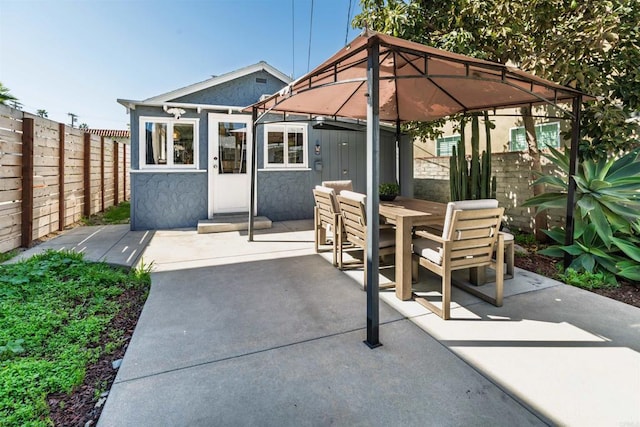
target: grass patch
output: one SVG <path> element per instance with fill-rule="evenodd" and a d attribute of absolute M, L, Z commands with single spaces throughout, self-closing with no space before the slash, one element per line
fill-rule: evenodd
<path fill-rule="evenodd" d="M 50 251 L 16 264 L 0 266 L 0 426 L 51 426 L 46 396 L 51 393 L 69 393 L 84 380 L 87 366 L 110 349 L 108 343 L 102 346 L 101 339 L 114 315 L 120 310 L 117 299 L 125 290 L 131 288 L 148 289 L 151 280 L 147 270 L 135 270 L 129 273 L 103 264 L 84 261 L 80 253 Z M 117 332 L 108 334 L 117 342 L 120 338 Z"/>
<path fill-rule="evenodd" d="M 112 206 L 108 208 L 103 212 L 87 217 L 83 217 L 82 221 L 84 225 L 95 225 L 118 224 L 125 224 L 129 222 L 130 216 L 130 202 L 125 201 L 120 203 L 116 206 Z"/>
<path fill-rule="evenodd" d="M 0 253 L 0 264 L 5 262 L 13 258 L 19 253 L 17 249 L 14 249 L 8 252 Z"/>

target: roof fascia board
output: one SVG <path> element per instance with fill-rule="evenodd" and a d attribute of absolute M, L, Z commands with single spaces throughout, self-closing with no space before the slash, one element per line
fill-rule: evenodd
<path fill-rule="evenodd" d="M 287 84 L 291 83 L 292 79 L 265 62 L 260 62 L 216 77 L 178 89 L 147 99 L 144 101 L 155 102 L 164 102 L 187 95 L 222 84 L 253 73 L 259 71 L 265 71 Z"/>
<path fill-rule="evenodd" d="M 208 110 L 236 112 L 242 111 L 245 107 L 222 105 L 205 104 L 183 103 L 170 102 L 150 101 L 147 100 L 141 101 L 122 99 L 117 99 L 117 102 L 130 110 L 135 110 L 137 106 L 156 107 L 173 107 L 191 109 L 197 110 L 199 112 L 203 110 Z"/>

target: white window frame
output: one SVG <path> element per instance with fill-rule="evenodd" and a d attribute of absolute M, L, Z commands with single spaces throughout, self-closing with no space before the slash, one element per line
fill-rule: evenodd
<path fill-rule="evenodd" d="M 288 122 L 279 122 L 277 123 L 264 124 L 263 145 L 263 150 L 264 168 L 267 169 L 308 169 L 308 123 Z M 288 143 L 287 130 L 290 127 L 302 127 L 303 132 L 303 163 L 289 164 L 288 158 L 288 145 L 283 155 L 283 159 L 284 163 L 269 163 L 268 148 L 268 134 L 271 128 L 284 128 L 284 135 L 283 135 L 285 143 Z"/>
<path fill-rule="evenodd" d="M 544 126 L 554 125 L 556 129 L 556 144 L 551 147 L 555 148 L 559 148 L 561 143 L 560 136 L 560 122 L 546 122 L 546 123 L 535 124 L 536 135 L 536 139 L 538 144 L 538 149 L 547 149 L 548 145 L 540 146 L 539 136 L 538 138 L 539 130 Z M 526 141 L 525 146 L 523 149 L 514 149 L 514 142 L 512 138 L 513 130 L 526 129 L 522 126 L 518 126 L 509 128 L 509 151 L 512 152 L 527 151 Z"/>
<path fill-rule="evenodd" d="M 453 149 L 451 149 L 451 153 L 449 154 L 441 154 L 440 145 L 440 144 L 445 142 L 445 139 L 453 138 L 457 138 L 454 142 L 453 144 L 456 145 L 461 139 L 461 135 L 459 134 L 454 134 L 450 135 L 442 136 L 438 138 L 436 138 L 436 156 L 440 157 L 441 156 L 448 156 L 450 157 L 453 153 Z"/>
<path fill-rule="evenodd" d="M 139 169 L 163 171 L 174 170 L 191 170 L 198 169 L 199 161 L 199 118 L 182 118 L 178 119 L 162 117 L 144 116 L 139 117 L 139 138 L 138 142 L 139 154 Z M 145 122 L 158 123 L 162 123 L 167 125 L 167 164 L 156 164 L 150 165 L 146 164 L 146 131 Z M 174 164 L 174 156 L 173 151 L 174 147 L 173 134 L 173 128 L 174 124 L 192 124 L 194 128 L 193 137 L 194 152 L 193 157 L 193 164 L 186 165 L 184 164 Z"/>

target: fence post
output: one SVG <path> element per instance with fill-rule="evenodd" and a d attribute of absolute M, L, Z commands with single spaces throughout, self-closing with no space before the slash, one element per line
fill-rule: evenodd
<path fill-rule="evenodd" d="M 84 179 L 84 216 L 88 218 L 91 214 L 91 135 L 88 133 L 84 133 L 84 157 L 83 159 L 84 163 L 83 167 Z"/>
<path fill-rule="evenodd" d="M 65 196 L 65 138 L 66 128 L 63 123 L 59 123 L 59 165 L 58 163 L 59 171 L 58 181 L 59 189 L 59 196 L 58 200 L 59 204 L 59 229 L 60 231 L 64 230 L 65 224 L 66 209 Z"/>
<path fill-rule="evenodd" d="M 104 136 L 101 136 L 100 142 L 101 144 L 101 207 L 100 211 L 105 211 L 105 153 Z"/>
<path fill-rule="evenodd" d="M 126 156 L 127 153 L 126 144 L 123 144 L 123 200 L 125 201 L 127 200 L 126 193 L 127 177 Z"/>
<path fill-rule="evenodd" d="M 114 205 L 118 206 L 119 202 L 119 184 L 118 180 L 119 176 L 118 177 L 119 155 L 119 145 L 117 141 L 113 141 L 113 157 L 114 179 Z"/>
<path fill-rule="evenodd" d="M 26 248 L 32 247 L 33 239 L 33 186 L 34 164 L 34 118 L 23 118 L 22 153 L 22 204 L 21 245 Z"/>

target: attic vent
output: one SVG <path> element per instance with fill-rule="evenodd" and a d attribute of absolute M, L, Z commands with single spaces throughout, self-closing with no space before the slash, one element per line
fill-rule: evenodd
<path fill-rule="evenodd" d="M 266 84 L 267 83 L 267 79 L 265 78 L 256 78 L 256 83 Z"/>

